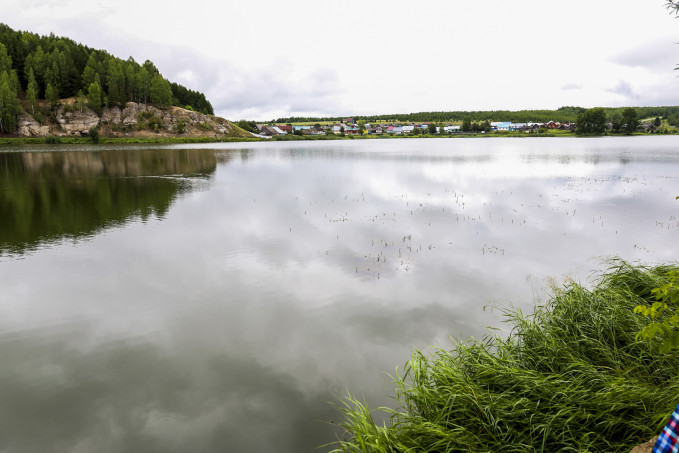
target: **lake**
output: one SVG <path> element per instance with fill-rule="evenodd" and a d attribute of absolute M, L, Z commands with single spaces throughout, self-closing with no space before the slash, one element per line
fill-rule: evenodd
<path fill-rule="evenodd" d="M 226 451 L 311 452 L 342 434 L 332 424 L 342 420 L 334 406 L 349 391 L 374 407 L 393 404 L 390 375 L 402 370 L 413 348 L 451 347 L 453 340 L 508 332 L 502 311 L 512 306 L 528 311 L 547 297 L 550 281 L 560 285 L 570 279 L 590 284 L 593 271 L 605 269 L 607 256 L 648 264 L 677 260 L 679 246 L 679 136 L 605 138 L 410 139 L 149 146 L 29 146 L 0 148 L 0 419 L 0 450 L 7 452 L 222 452 Z"/>

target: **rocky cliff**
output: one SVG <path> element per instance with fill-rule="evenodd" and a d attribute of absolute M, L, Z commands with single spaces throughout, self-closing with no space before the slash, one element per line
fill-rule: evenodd
<path fill-rule="evenodd" d="M 22 113 L 19 118 L 17 135 L 25 137 L 60 136 L 86 136 L 92 126 L 98 126 L 100 136 L 121 137 L 206 137 L 212 138 L 227 137 L 251 137 L 250 134 L 224 119 L 173 106 L 163 109 L 154 106 L 129 102 L 123 107 L 106 107 L 100 116 L 88 107 L 78 108 L 73 100 L 62 100 L 61 105 L 50 115 L 48 120 L 41 124 L 30 114 Z"/>

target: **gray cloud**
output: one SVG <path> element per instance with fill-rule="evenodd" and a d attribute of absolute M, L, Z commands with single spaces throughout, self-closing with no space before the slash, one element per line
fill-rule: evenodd
<path fill-rule="evenodd" d="M 631 85 L 628 82 L 620 80 L 615 87 L 605 90 L 607 91 L 624 96 L 626 99 L 633 100 L 638 100 L 639 96 L 634 92 Z"/>
<path fill-rule="evenodd" d="M 605 90 L 611 93 L 614 93 L 620 96 L 619 100 L 611 105 L 624 106 L 666 106 L 679 104 L 679 94 L 676 89 L 679 82 L 676 78 L 667 78 L 652 84 L 638 86 L 632 86 L 629 82 L 620 80 L 614 87 Z"/>
<path fill-rule="evenodd" d="M 668 72 L 673 70 L 679 62 L 679 47 L 673 42 L 672 38 L 668 38 L 648 42 L 641 44 L 637 47 L 619 53 L 610 58 L 611 62 L 629 67 L 638 68 L 644 68 L 650 71 L 657 72 Z"/>
<path fill-rule="evenodd" d="M 579 90 L 583 88 L 583 85 L 579 84 L 571 83 L 572 84 L 567 84 L 562 86 L 561 89 L 565 91 L 574 90 Z"/>
<path fill-rule="evenodd" d="M 320 68 L 303 75 L 295 74 L 295 61 L 287 58 L 276 59 L 262 69 L 252 70 L 243 69 L 224 59 L 218 59 L 198 53 L 188 47 L 164 46 L 153 42 L 128 39 L 127 43 L 119 41 L 118 57 L 125 58 L 129 49 L 134 49 L 133 56 L 141 62 L 148 58 L 153 61 L 166 78 L 184 85 L 190 89 L 203 92 L 212 104 L 216 114 L 234 120 L 243 118 L 265 120 L 276 112 L 286 114 L 328 115 L 342 110 L 341 96 L 344 92 L 340 84 L 337 71 L 330 68 Z"/>

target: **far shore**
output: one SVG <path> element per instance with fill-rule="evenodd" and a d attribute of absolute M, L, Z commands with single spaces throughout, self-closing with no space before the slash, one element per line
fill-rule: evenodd
<path fill-rule="evenodd" d="M 98 142 L 94 143 L 89 137 L 59 136 L 37 137 L 0 137 L 0 145 L 45 144 L 56 146 L 64 144 L 161 144 L 247 142 L 311 141 L 334 140 L 387 140 L 424 138 L 435 139 L 486 138 L 577 138 L 608 137 L 626 137 L 672 135 L 679 134 L 650 134 L 646 133 L 624 134 L 609 133 L 600 135 L 577 135 L 570 131 L 552 131 L 544 133 L 501 132 L 437 135 L 424 134 L 420 135 L 367 135 L 359 136 L 355 135 L 313 136 L 298 136 L 294 135 L 278 136 L 270 138 L 248 137 L 159 137 L 100 137 Z"/>

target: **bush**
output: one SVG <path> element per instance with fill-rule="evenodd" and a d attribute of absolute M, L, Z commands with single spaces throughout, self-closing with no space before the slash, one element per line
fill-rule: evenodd
<path fill-rule="evenodd" d="M 47 136 L 49 137 L 45 137 L 44 142 L 46 144 L 59 144 L 61 143 L 61 139 L 57 136 Z"/>
<path fill-rule="evenodd" d="M 145 111 L 137 113 L 137 130 L 142 130 L 147 129 L 155 131 L 167 128 L 160 117 L 155 116 L 153 112 L 149 111 Z"/>
<path fill-rule="evenodd" d="M 99 142 L 99 135 L 98 126 L 94 126 L 90 127 L 88 131 L 88 136 L 94 144 Z"/>
<path fill-rule="evenodd" d="M 44 125 L 45 121 L 45 120 L 42 114 L 38 109 L 33 116 L 35 120 L 41 125 Z"/>
<path fill-rule="evenodd" d="M 178 134 L 182 134 L 186 132 L 186 125 L 184 121 L 179 119 L 176 130 Z"/>
<path fill-rule="evenodd" d="M 161 119 L 155 116 L 151 116 L 148 120 L 147 126 L 150 130 L 157 131 L 165 128 L 165 126 Z"/>

